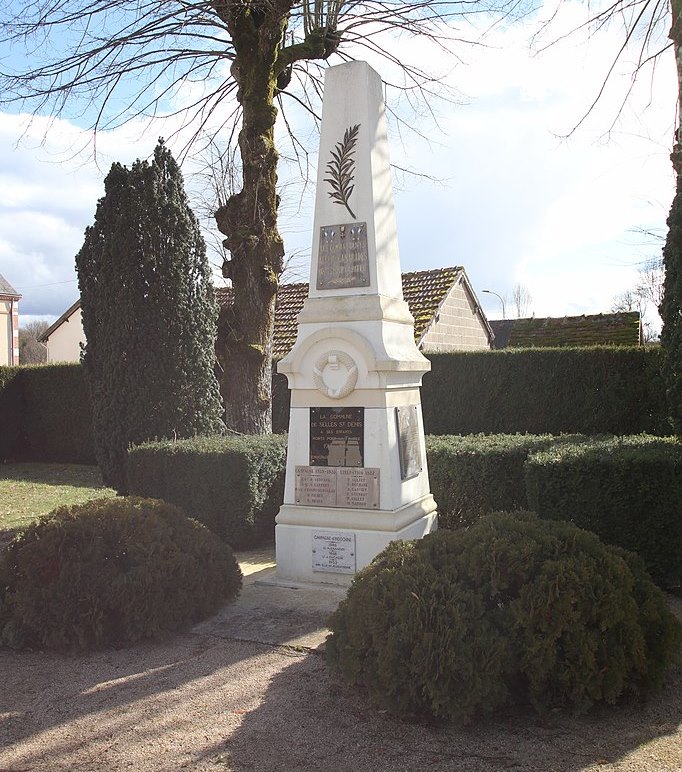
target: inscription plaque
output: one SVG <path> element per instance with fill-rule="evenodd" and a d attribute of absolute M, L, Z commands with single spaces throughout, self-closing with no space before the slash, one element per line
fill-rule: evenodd
<path fill-rule="evenodd" d="M 324 226 L 320 228 L 320 234 L 318 256 L 318 268 L 316 286 L 318 290 L 360 287 L 366 287 L 370 285 L 367 227 L 366 221 L 353 223 Z"/>
<path fill-rule="evenodd" d="M 356 572 L 355 533 L 322 531 L 312 531 L 312 571 L 346 573 L 352 574 Z"/>
<path fill-rule="evenodd" d="M 364 408 L 346 407 L 333 408 L 319 407 L 310 409 L 310 465 L 324 467 L 362 467 L 364 455 Z"/>
<path fill-rule="evenodd" d="M 295 466 L 295 502 L 302 505 L 328 508 L 379 509 L 380 483 L 379 468 L 359 468 Z"/>
<path fill-rule="evenodd" d="M 420 439 L 418 409 L 416 405 L 395 408 L 401 476 L 402 481 L 420 474 L 422 468 L 421 446 Z"/>
<path fill-rule="evenodd" d="M 296 503 L 313 506 L 328 507 L 336 507 L 337 478 L 335 469 L 297 466 L 295 474 L 295 493 Z"/>
<path fill-rule="evenodd" d="M 365 469 L 343 468 L 338 470 L 337 495 L 337 506 L 349 508 L 377 509 L 379 505 L 379 469 Z"/>

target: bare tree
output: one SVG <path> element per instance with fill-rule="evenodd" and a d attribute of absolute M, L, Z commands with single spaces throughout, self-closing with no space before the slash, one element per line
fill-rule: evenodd
<path fill-rule="evenodd" d="M 286 97 L 316 116 L 321 90 L 321 68 L 334 56 L 341 62 L 363 52 L 369 59 L 381 55 L 394 76 L 385 85 L 411 103 L 418 99 L 428 106 L 439 89 L 439 78 L 425 66 L 404 63 L 404 46 L 400 49 L 385 35 L 424 36 L 445 51 L 468 41 L 457 35 L 455 23 L 467 14 L 487 12 L 489 0 L 476 0 L 470 5 L 438 0 L 391 2 L 381 0 L 17 0 L 0 10 L 0 43 L 26 55 L 18 69 L 0 71 L 0 102 L 59 115 L 73 107 L 90 116 L 92 129 L 112 128 L 140 116 L 173 115 L 184 129 L 191 128 L 186 150 L 201 137 L 221 135 L 230 148 L 239 150 L 240 190 L 229 190 L 215 214 L 227 251 L 221 271 L 234 287 L 234 304 L 221 314 L 217 352 L 225 374 L 222 385 L 228 425 L 234 430 L 252 433 L 268 432 L 271 424 L 270 376 L 275 294 L 283 268 L 284 246 L 277 225 L 278 194 L 277 185 L 278 152 L 273 127 Z M 187 83 L 199 93 L 181 108 L 173 107 L 171 99 Z M 517 6 L 514 0 L 501 0 L 501 12 L 512 13 Z"/>
<path fill-rule="evenodd" d="M 19 361 L 21 365 L 36 364 L 43 364 L 47 362 L 47 350 L 44 344 L 40 343 L 38 339 L 50 326 L 49 322 L 41 320 L 35 320 L 21 326 L 19 330 Z"/>
<path fill-rule="evenodd" d="M 642 299 L 633 289 L 629 289 L 615 295 L 612 302 L 611 311 L 614 313 L 626 313 L 636 311 L 642 313 Z"/>
<path fill-rule="evenodd" d="M 530 305 L 532 302 L 532 295 L 526 286 L 519 283 L 514 286 L 512 293 L 512 302 L 515 308 L 517 318 L 523 318 L 528 316 L 530 309 Z"/>
<path fill-rule="evenodd" d="M 659 339 L 660 321 L 657 317 L 658 309 L 663 297 L 664 272 L 662 258 L 647 260 L 640 267 L 638 271 L 638 279 L 633 287 L 622 292 L 615 296 L 611 308 L 612 312 L 630 312 L 635 311 L 639 313 L 642 325 L 642 335 L 645 343 L 651 343 Z"/>
<path fill-rule="evenodd" d="M 639 277 L 634 291 L 647 303 L 653 305 L 657 310 L 663 300 L 664 279 L 664 272 L 663 257 L 647 260 L 639 267 Z"/>

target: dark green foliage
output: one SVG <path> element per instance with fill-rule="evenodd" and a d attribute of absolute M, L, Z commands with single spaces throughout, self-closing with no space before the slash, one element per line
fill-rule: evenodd
<path fill-rule="evenodd" d="M 131 491 L 136 494 L 161 498 L 175 504 L 234 546 L 245 546 L 272 535 L 275 517 L 283 500 L 283 492 L 287 438 L 281 434 L 222 438 L 197 438 L 175 442 L 152 442 L 130 449 L 128 476 Z"/>
<path fill-rule="evenodd" d="M 14 458 L 17 453 L 21 439 L 24 409 L 21 382 L 21 376 L 22 368 L 0 366 L 0 462 Z"/>
<path fill-rule="evenodd" d="M 661 375 L 661 350 L 655 348 L 595 347 L 585 348 L 533 349 L 431 354 L 432 371 L 423 378 L 422 397 L 425 430 L 427 434 L 525 433 L 542 434 L 580 433 L 585 434 L 670 434 L 671 430 L 665 407 L 664 385 Z"/>
<path fill-rule="evenodd" d="M 230 548 L 200 524 L 185 517 L 177 508 L 164 502 L 135 498 L 101 499 L 79 505 L 59 508 L 22 532 L 7 548 L 0 561 L 0 625 L 4 644 L 42 648 L 85 649 L 109 645 L 120 646 L 181 629 L 210 615 L 226 601 L 235 597 L 241 588 L 241 573 Z"/>
<path fill-rule="evenodd" d="M 84 244 L 76 258 L 81 294 L 83 326 L 88 343 L 83 361 L 91 389 L 96 456 L 106 483 L 124 491 L 127 446 L 156 438 L 177 438 L 222 431 L 219 388 L 213 373 L 217 312 L 203 238 L 187 201 L 179 168 L 162 142 L 156 147 L 152 163 L 137 161 L 130 169 L 114 163 L 105 181 L 105 196 L 98 203 L 94 226 L 87 228 Z"/>
<path fill-rule="evenodd" d="M 642 436 L 588 441 L 573 444 L 568 442 L 529 457 L 526 469 L 529 506 L 542 517 L 571 520 L 581 527 L 595 532 L 606 542 L 637 552 L 655 581 L 665 587 L 679 586 L 682 580 L 682 445 L 672 439 Z"/>
<path fill-rule="evenodd" d="M 663 365 L 668 409 L 677 435 L 682 437 L 682 179 L 678 174 L 676 194 L 667 221 L 669 230 L 663 252 L 663 259 L 665 272 L 663 298 L 659 309 L 662 321 L 661 343 L 664 354 Z"/>
<path fill-rule="evenodd" d="M 401 714 L 465 721 L 518 704 L 530 704 L 539 712 L 558 707 L 583 712 L 596 702 L 612 703 L 626 695 L 642 695 L 659 686 L 666 668 L 680 653 L 682 627 L 667 607 L 664 594 L 647 577 L 636 557 L 601 543 L 596 536 L 565 522 L 543 521 L 530 513 L 486 515 L 468 530 L 437 532 L 417 542 L 393 543 L 355 578 L 348 595 L 328 622 L 333 633 L 327 643 L 327 661 L 351 683 L 364 685 L 376 701 Z"/>
<path fill-rule="evenodd" d="M 557 439 L 547 435 L 468 435 L 464 436 L 426 436 L 426 444 L 431 491 L 438 505 L 439 527 L 453 529 L 472 524 L 482 515 L 498 510 L 527 509 L 526 487 L 524 467 L 529 453 L 546 448 Z"/>
<path fill-rule="evenodd" d="M 0 460 L 24 460 L 95 464 L 92 426 L 92 409 L 88 387 L 80 364 L 54 364 L 48 365 L 0 369 Z"/>
<path fill-rule="evenodd" d="M 80 364 L 54 364 L 23 369 L 22 384 L 25 409 L 23 425 L 24 445 L 23 455 L 35 461 L 52 461 L 94 464 L 95 460 L 92 426 L 92 406 L 84 372 Z"/>

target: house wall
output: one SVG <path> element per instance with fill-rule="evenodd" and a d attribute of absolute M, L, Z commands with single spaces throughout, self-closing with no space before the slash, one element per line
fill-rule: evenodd
<path fill-rule="evenodd" d="M 47 339 L 48 357 L 48 362 L 80 362 L 81 344 L 85 345 L 85 336 L 83 330 L 80 307 L 57 327 Z"/>
<path fill-rule="evenodd" d="M 435 322 L 431 324 L 422 340 L 420 348 L 425 352 L 441 352 L 467 350 L 478 350 L 490 348 L 487 330 L 480 316 L 476 311 L 477 306 L 461 282 L 453 287 L 437 313 Z"/>
<path fill-rule="evenodd" d="M 8 299 L 0 299 L 0 365 L 15 365 L 19 364 L 19 335 L 18 300 L 12 301 Z"/>

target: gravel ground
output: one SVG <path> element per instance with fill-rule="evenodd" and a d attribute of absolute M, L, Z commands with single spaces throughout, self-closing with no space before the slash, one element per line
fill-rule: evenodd
<path fill-rule="evenodd" d="M 682 670 L 671 671 L 663 692 L 644 705 L 629 704 L 577 719 L 556 713 L 543 721 L 532 715 L 517 715 L 465 728 L 438 728 L 402 722 L 364 701 L 362 693 L 348 688 L 327 670 L 321 652 L 326 633 L 323 623 L 342 595 L 338 590 L 294 590 L 260 584 L 270 565 L 250 556 L 242 565 L 251 571 L 239 600 L 191 631 L 164 642 L 78 656 L 0 651 L 0 772 L 152 771 L 209 770 L 300 772 L 394 772 L 418 770 L 489 772 L 496 770 L 660 772 L 682 772 Z M 682 600 L 673 597 L 672 604 L 682 616 Z"/>

